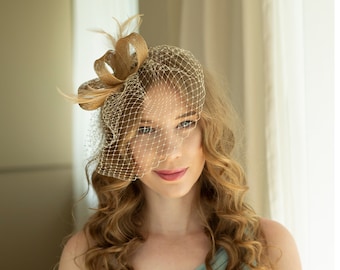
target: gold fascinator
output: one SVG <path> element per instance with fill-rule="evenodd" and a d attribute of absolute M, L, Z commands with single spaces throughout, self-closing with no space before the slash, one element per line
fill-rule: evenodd
<path fill-rule="evenodd" d="M 118 33 L 115 37 L 103 31 L 95 31 L 104 34 L 111 40 L 114 49 L 109 50 L 100 58 L 95 61 L 94 65 L 94 69 L 98 77 L 82 84 L 78 89 L 78 95 L 75 97 L 65 96 L 78 104 L 85 110 L 94 110 L 102 106 L 107 98 L 109 96 L 120 91 L 127 78 L 138 70 L 148 55 L 148 48 L 146 43 L 142 36 L 134 32 L 124 37 L 124 35 L 131 24 L 133 20 L 137 20 L 137 29 L 141 23 L 141 15 L 135 15 L 121 24 L 116 20 L 119 29 Z"/>

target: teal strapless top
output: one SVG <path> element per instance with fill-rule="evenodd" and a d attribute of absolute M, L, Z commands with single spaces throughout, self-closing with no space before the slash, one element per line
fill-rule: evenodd
<path fill-rule="evenodd" d="M 215 256 L 212 261 L 211 264 L 213 270 L 225 270 L 228 263 L 228 256 L 226 252 L 223 248 L 219 248 L 216 253 Z M 203 264 L 201 265 L 194 270 L 206 270 L 206 268 L 205 264 Z M 244 270 L 249 270 L 249 268 L 245 266 L 245 267 L 241 268 Z"/>
<path fill-rule="evenodd" d="M 211 264 L 213 270 L 225 270 L 228 262 L 228 256 L 226 252 L 223 248 L 219 248 L 215 255 L 215 256 L 212 261 Z M 194 270 L 206 270 L 206 266 L 203 264 L 201 265 Z"/>

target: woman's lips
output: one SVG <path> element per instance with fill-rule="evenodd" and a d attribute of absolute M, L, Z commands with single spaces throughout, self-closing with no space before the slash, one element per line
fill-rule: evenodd
<path fill-rule="evenodd" d="M 186 173 L 187 169 L 188 168 L 182 168 L 184 169 L 168 170 L 159 170 L 155 171 L 156 174 L 164 180 L 169 181 L 173 181 L 179 179 Z"/>

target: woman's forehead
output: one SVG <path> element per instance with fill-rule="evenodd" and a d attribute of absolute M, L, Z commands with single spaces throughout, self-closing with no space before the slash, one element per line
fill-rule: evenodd
<path fill-rule="evenodd" d="M 165 82 L 160 82 L 152 85 L 147 89 L 146 94 L 146 98 L 149 99 L 161 99 L 166 97 L 167 98 L 173 98 L 177 96 L 179 96 L 179 90 L 173 86 L 172 86 Z"/>
<path fill-rule="evenodd" d="M 180 93 L 177 89 L 172 88 L 165 84 L 159 84 L 152 87 L 147 91 L 143 104 L 143 108 L 142 113 L 143 117 L 156 117 L 161 118 L 174 117 L 183 114 L 187 113 L 187 101 Z"/>

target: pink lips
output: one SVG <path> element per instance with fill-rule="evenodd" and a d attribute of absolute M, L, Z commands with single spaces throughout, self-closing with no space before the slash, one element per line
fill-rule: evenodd
<path fill-rule="evenodd" d="M 169 181 L 174 181 L 181 178 L 186 172 L 187 170 L 187 168 L 183 168 L 185 169 L 169 170 L 158 170 L 154 172 L 164 180 Z"/>

